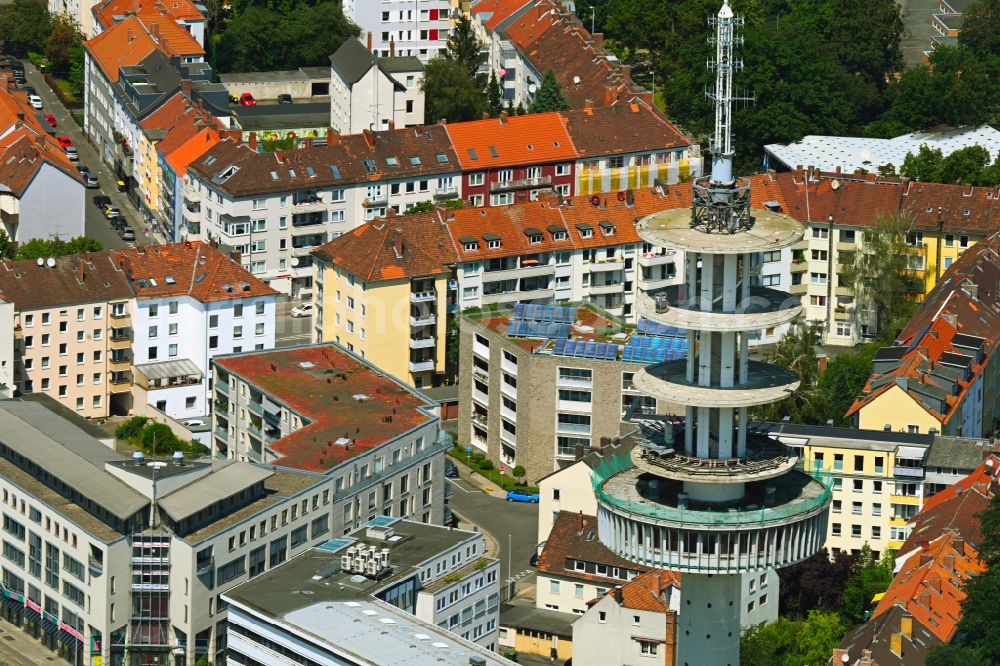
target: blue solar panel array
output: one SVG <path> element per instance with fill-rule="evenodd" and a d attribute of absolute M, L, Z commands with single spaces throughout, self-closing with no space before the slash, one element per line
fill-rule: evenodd
<path fill-rule="evenodd" d="M 507 334 L 510 337 L 537 338 L 568 338 L 570 330 L 570 324 L 566 323 L 554 323 L 539 321 L 528 321 L 513 319 L 508 323 Z"/>
<path fill-rule="evenodd" d="M 571 324 L 575 321 L 576 313 L 576 309 L 572 307 L 566 307 L 546 305 L 522 303 L 516 303 L 514 310 L 514 319 L 541 322 L 550 322 Z"/>
<path fill-rule="evenodd" d="M 641 335 L 643 334 L 664 337 L 686 337 L 688 330 L 660 323 L 649 319 L 641 318 L 637 324 L 636 333 Z"/>
<path fill-rule="evenodd" d="M 558 339 L 554 344 L 552 350 L 553 355 L 604 360 L 615 360 L 618 354 L 619 346 L 613 343 L 597 342 L 581 340 Z"/>

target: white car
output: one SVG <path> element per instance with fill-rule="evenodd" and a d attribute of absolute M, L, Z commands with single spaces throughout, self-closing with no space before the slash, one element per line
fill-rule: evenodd
<path fill-rule="evenodd" d="M 43 109 L 43 104 L 41 99 L 38 95 L 34 94 L 30 94 L 28 97 L 28 102 L 34 109 L 39 110 Z"/>
<path fill-rule="evenodd" d="M 292 308 L 290 313 L 293 318 L 306 317 L 312 316 L 314 307 L 312 303 L 303 303 Z"/>
<path fill-rule="evenodd" d="M 182 422 L 184 426 L 189 427 L 201 427 L 205 425 L 205 421 L 196 419 L 188 420 Z"/>

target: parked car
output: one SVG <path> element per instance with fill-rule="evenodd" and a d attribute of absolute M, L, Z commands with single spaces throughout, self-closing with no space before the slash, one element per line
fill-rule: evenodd
<path fill-rule="evenodd" d="M 201 427 L 206 424 L 204 420 L 196 419 L 187 420 L 182 422 L 183 425 L 187 427 Z"/>
<path fill-rule="evenodd" d="M 84 165 L 78 165 L 77 168 L 84 180 L 85 188 L 99 188 L 99 182 L 96 176 L 91 172 L 90 172 L 88 167 Z"/>
<path fill-rule="evenodd" d="M 44 114 L 44 118 L 47 124 L 52 128 L 57 128 L 57 123 L 56 118 L 51 114 Z"/>
<path fill-rule="evenodd" d="M 293 102 L 292 96 L 289 94 L 278 94 L 277 100 L 279 104 L 292 104 Z"/>
<path fill-rule="evenodd" d="M 117 217 L 110 220 L 110 226 L 114 229 L 116 233 L 121 233 L 125 229 L 130 227 L 127 221 L 122 217 Z"/>
<path fill-rule="evenodd" d="M 64 148 L 69 146 L 73 146 L 72 140 L 70 137 L 63 135 L 65 136 L 58 136 L 57 139 L 58 143 Z"/>
<path fill-rule="evenodd" d="M 313 315 L 313 303 L 302 303 L 292 308 L 290 313 L 293 318 L 308 317 Z"/>
<path fill-rule="evenodd" d="M 103 212 L 107 207 L 111 205 L 111 200 L 108 196 L 104 195 L 96 195 L 91 199 L 96 207 Z"/>
<path fill-rule="evenodd" d="M 64 146 L 64 150 L 67 156 L 70 161 L 78 161 L 79 157 L 78 153 L 74 145 Z"/>
<path fill-rule="evenodd" d="M 256 106 L 256 102 L 252 94 L 248 92 L 244 92 L 239 99 L 240 104 L 245 107 Z"/>
<path fill-rule="evenodd" d="M 446 460 L 446 465 L 445 476 L 448 478 L 457 478 L 460 476 L 458 467 L 454 464 Z"/>
<path fill-rule="evenodd" d="M 36 94 L 28 94 L 28 101 L 31 106 L 37 110 L 41 110 L 43 108 L 43 104 L 41 98 Z"/>
<path fill-rule="evenodd" d="M 536 493 L 528 493 L 517 491 L 508 491 L 506 498 L 506 502 L 514 502 L 539 503 L 539 495 Z"/>
<path fill-rule="evenodd" d="M 26 86 L 21 89 L 29 95 L 37 95 L 37 94 L 36 90 L 32 87 L 30 86 Z"/>
<path fill-rule="evenodd" d="M 531 557 L 529 561 L 529 565 L 532 567 L 536 567 L 538 566 L 539 558 L 539 554 L 536 552 L 531 555 Z"/>
<path fill-rule="evenodd" d="M 121 213 L 118 207 L 110 204 L 104 208 L 104 214 L 106 218 L 110 219 L 120 217 Z"/>
<path fill-rule="evenodd" d="M 134 232 L 129 226 L 119 231 L 120 238 L 125 241 L 135 241 L 135 236 Z"/>

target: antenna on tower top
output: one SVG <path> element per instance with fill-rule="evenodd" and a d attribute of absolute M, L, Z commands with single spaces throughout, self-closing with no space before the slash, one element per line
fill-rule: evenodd
<path fill-rule="evenodd" d="M 742 37 L 736 34 L 736 29 L 744 25 L 743 17 L 735 16 L 728 0 L 724 0 L 723 5 L 716 17 L 709 17 L 709 25 L 715 27 L 715 34 L 708 38 L 709 43 L 715 44 L 716 50 L 715 58 L 707 62 L 708 68 L 716 73 L 715 88 L 706 94 L 715 104 L 715 121 L 714 132 L 710 142 L 710 150 L 712 154 L 712 166 L 711 179 L 713 184 L 726 185 L 733 183 L 732 110 L 732 102 L 737 99 L 748 99 L 743 97 L 734 97 L 733 88 L 733 74 L 743 68 L 742 60 L 734 58 L 733 53 L 735 47 L 743 44 Z"/>

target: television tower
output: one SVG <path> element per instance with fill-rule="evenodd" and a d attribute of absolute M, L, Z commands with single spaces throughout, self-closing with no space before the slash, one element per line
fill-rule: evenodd
<path fill-rule="evenodd" d="M 645 440 L 628 455 L 605 461 L 594 469 L 600 541 L 623 557 L 643 565 L 683 572 L 683 600 L 678 619 L 678 666 L 739 666 L 742 575 L 791 565 L 816 553 L 825 541 L 830 488 L 798 468 L 798 455 L 777 441 L 748 428 L 748 408 L 782 400 L 799 387 L 798 377 L 784 368 L 748 359 L 749 332 L 789 323 L 801 313 L 801 300 L 781 291 L 760 286 L 756 273 L 762 253 L 789 247 L 804 237 L 803 225 L 777 211 L 750 209 L 750 181 L 733 175 L 731 124 L 733 74 L 741 65 L 732 55 L 740 22 L 726 0 L 714 20 L 716 56 L 708 65 L 716 70 L 715 113 L 711 174 L 694 180 L 692 210 L 672 209 L 649 215 L 638 222 L 639 235 L 647 242 L 685 251 L 685 284 L 642 295 L 638 304 L 641 316 L 688 330 L 688 358 L 651 365 L 634 374 L 634 387 L 645 394 L 685 407 L 684 434 L 660 444 Z"/>

